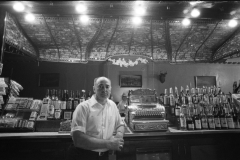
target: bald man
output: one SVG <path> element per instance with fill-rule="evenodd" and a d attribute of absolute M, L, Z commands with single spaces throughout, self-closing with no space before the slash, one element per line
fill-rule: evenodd
<path fill-rule="evenodd" d="M 104 77 L 98 77 L 94 82 L 93 90 L 95 94 L 88 100 L 83 102 L 79 104 L 74 112 L 71 127 L 71 134 L 73 141 L 73 145 L 70 146 L 68 151 L 67 158 L 69 160 L 75 160 L 79 159 L 84 160 L 96 160 L 108 160 L 108 150 L 116 150 L 120 151 L 123 146 L 124 142 L 123 138 L 124 132 L 124 124 L 121 119 L 119 112 L 116 105 L 113 101 L 108 99 L 111 93 L 111 82 L 108 78 Z M 115 136 L 113 136 L 113 132 L 117 132 Z"/>

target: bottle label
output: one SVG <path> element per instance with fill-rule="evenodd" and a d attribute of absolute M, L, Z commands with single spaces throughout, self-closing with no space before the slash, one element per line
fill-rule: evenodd
<path fill-rule="evenodd" d="M 51 116 L 55 115 L 54 114 L 54 106 L 53 105 L 49 105 L 48 114 Z"/>
<path fill-rule="evenodd" d="M 210 130 L 211 129 L 215 129 L 215 125 L 214 120 L 213 118 L 208 118 L 208 122 Z"/>
<path fill-rule="evenodd" d="M 233 118 L 229 118 L 231 117 L 227 118 L 228 127 L 232 129 L 234 129 L 235 128 L 233 120 Z"/>
<path fill-rule="evenodd" d="M 202 128 L 207 129 L 208 127 L 207 119 L 205 118 L 200 119 L 202 120 Z"/>
<path fill-rule="evenodd" d="M 56 110 L 55 113 L 55 117 L 56 119 L 60 119 L 60 110 Z"/>
<path fill-rule="evenodd" d="M 64 110 L 66 110 L 66 101 L 62 101 L 61 105 L 61 109 Z"/>
<path fill-rule="evenodd" d="M 181 109 L 177 108 L 175 110 L 175 115 L 178 116 L 180 115 L 180 110 Z"/>
<path fill-rule="evenodd" d="M 238 121 L 236 121 L 235 123 L 234 121 L 235 128 L 238 129 L 240 128 L 240 125 Z"/>
<path fill-rule="evenodd" d="M 176 104 L 174 103 L 175 101 L 173 96 L 170 96 L 170 106 L 174 106 Z"/>
<path fill-rule="evenodd" d="M 196 129 L 201 129 L 201 121 L 199 120 L 195 120 L 195 123 Z"/>
<path fill-rule="evenodd" d="M 74 108 L 75 110 L 78 104 L 78 101 L 76 99 L 74 102 Z"/>
<path fill-rule="evenodd" d="M 181 128 L 186 128 L 186 119 L 184 117 L 180 117 L 180 122 Z"/>
<path fill-rule="evenodd" d="M 220 119 L 218 118 L 214 118 L 215 124 L 216 127 L 220 128 L 221 126 Z"/>
<path fill-rule="evenodd" d="M 194 130 L 194 124 L 193 123 L 189 123 L 188 126 L 189 131 L 190 130 Z"/>
<path fill-rule="evenodd" d="M 222 127 L 227 128 L 228 126 L 227 125 L 227 121 L 225 117 L 224 118 L 220 118 L 221 124 Z"/>

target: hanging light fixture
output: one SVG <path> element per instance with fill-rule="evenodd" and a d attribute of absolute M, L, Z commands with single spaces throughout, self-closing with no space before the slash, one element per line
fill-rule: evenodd
<path fill-rule="evenodd" d="M 17 11 L 17 12 L 21 12 L 25 10 L 25 5 L 24 7 L 23 3 L 19 2 L 15 2 L 13 6 L 13 9 Z"/>
<path fill-rule="evenodd" d="M 236 27 L 238 23 L 236 19 L 231 19 L 228 24 L 229 27 Z"/>
<path fill-rule="evenodd" d="M 194 8 L 191 12 L 191 16 L 196 18 L 197 17 L 200 15 L 200 11 L 198 9 Z"/>
<path fill-rule="evenodd" d="M 35 16 L 33 14 L 29 13 L 25 16 L 26 21 L 27 21 L 31 22 L 35 20 Z"/>
<path fill-rule="evenodd" d="M 82 13 L 86 12 L 87 8 L 81 1 L 80 3 L 76 5 L 76 11 L 80 13 Z"/>
<path fill-rule="evenodd" d="M 186 18 L 182 20 L 182 24 L 185 26 L 191 25 L 189 24 L 191 23 L 190 20 L 188 18 Z"/>

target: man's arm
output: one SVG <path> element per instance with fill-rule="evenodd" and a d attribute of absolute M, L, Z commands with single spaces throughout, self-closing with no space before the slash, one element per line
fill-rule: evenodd
<path fill-rule="evenodd" d="M 123 138 L 125 129 L 124 126 L 125 125 L 122 125 L 117 128 L 115 137 L 118 138 Z"/>
<path fill-rule="evenodd" d="M 89 150 L 101 149 L 106 148 L 110 150 L 120 150 L 119 146 L 124 144 L 124 143 L 122 138 L 113 137 L 109 140 L 100 139 L 87 135 L 80 131 L 77 130 L 72 133 L 72 135 L 75 148 L 76 147 L 77 147 Z"/>

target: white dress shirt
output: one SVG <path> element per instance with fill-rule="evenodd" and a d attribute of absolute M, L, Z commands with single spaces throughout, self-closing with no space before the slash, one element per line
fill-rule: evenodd
<path fill-rule="evenodd" d="M 113 136 L 113 132 L 119 127 L 124 124 L 122 120 L 121 119 L 119 112 L 115 103 L 111 100 L 107 99 L 107 103 L 103 106 L 102 104 L 98 103 L 95 97 L 95 95 L 93 95 L 90 99 L 79 104 L 76 108 L 73 114 L 72 122 L 71 127 L 71 137 L 73 131 L 78 130 L 90 136 L 100 139 L 109 139 Z M 109 150 L 106 148 L 102 148 L 104 149 L 92 150 L 98 152 L 103 152 Z"/>

